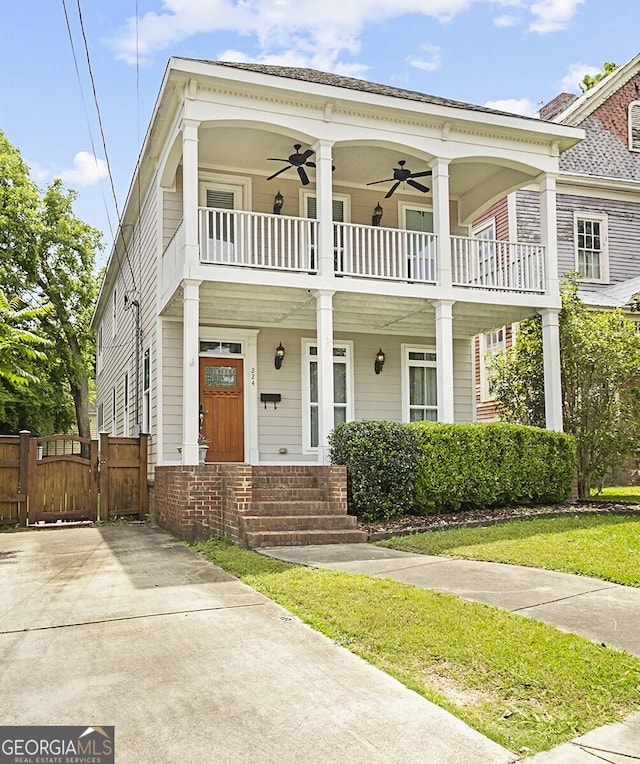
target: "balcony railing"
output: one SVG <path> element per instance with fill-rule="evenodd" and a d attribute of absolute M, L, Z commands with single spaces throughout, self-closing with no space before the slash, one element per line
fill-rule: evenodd
<path fill-rule="evenodd" d="M 544 259 L 544 249 L 541 245 L 523 244 L 512 242 L 451 236 L 452 267 L 452 280 L 454 285 L 494 290 L 528 292 L 543 292 L 545 288 Z"/>
<path fill-rule="evenodd" d="M 310 219 L 212 208 L 199 208 L 201 263 L 310 273 L 315 274 L 318 270 L 316 243 L 318 239 L 318 221 Z M 333 226 L 334 273 L 339 276 L 437 284 L 438 244 L 436 234 L 335 222 Z M 451 236 L 452 280 L 454 285 L 479 289 L 539 293 L 545 291 L 544 248 L 539 245 Z M 173 242 L 167 248 L 163 257 L 173 267 Z"/>
<path fill-rule="evenodd" d="M 162 286 L 164 291 L 180 280 L 182 269 L 182 263 L 184 244 L 184 226 L 181 222 L 164 250 L 162 257 Z"/>

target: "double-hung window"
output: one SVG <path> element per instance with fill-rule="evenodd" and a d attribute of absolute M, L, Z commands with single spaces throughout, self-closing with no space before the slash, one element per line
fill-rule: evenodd
<path fill-rule="evenodd" d="M 303 356 L 306 370 L 303 393 L 304 438 L 306 451 L 316 449 L 319 444 L 319 410 L 318 349 L 315 341 L 303 341 Z M 352 343 L 334 343 L 333 352 L 333 394 L 334 426 L 353 419 Z"/>
<path fill-rule="evenodd" d="M 438 417 L 437 374 L 437 366 L 435 349 L 431 348 L 403 346 L 403 367 L 402 371 L 403 381 L 403 419 L 408 422 L 423 421 L 437 421 Z"/>
<path fill-rule="evenodd" d="M 498 267 L 496 247 L 496 227 L 494 219 L 491 219 L 474 228 L 472 232 L 473 239 L 478 240 L 477 249 L 477 260 L 476 264 L 477 270 L 476 276 L 474 281 L 484 286 L 492 286 L 496 284 L 496 279 L 498 271 Z"/>
<path fill-rule="evenodd" d="M 500 328 L 480 335 L 480 374 L 481 396 L 481 401 L 489 401 L 494 399 L 492 391 L 492 366 L 495 358 L 505 350 L 506 346 L 506 336 L 505 327 Z"/>
<path fill-rule="evenodd" d="M 603 282 L 608 281 L 607 232 L 607 219 L 605 215 L 590 213 L 576 213 L 574 220 L 574 230 L 576 257 L 576 270 L 580 273 L 580 278 L 586 281 Z"/>

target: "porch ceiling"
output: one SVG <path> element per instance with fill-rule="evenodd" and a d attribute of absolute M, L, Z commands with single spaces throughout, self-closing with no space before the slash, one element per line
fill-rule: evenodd
<path fill-rule="evenodd" d="M 218 326 L 275 327 L 316 331 L 316 299 L 308 290 L 263 286 L 260 291 L 246 286 L 203 282 L 200 288 L 200 323 Z M 338 291 L 333 298 L 334 332 L 367 333 L 433 337 L 435 333 L 435 309 L 433 303 L 426 299 L 356 294 Z M 532 310 L 522 307 L 469 303 L 455 303 L 453 309 L 455 339 L 467 339 L 477 333 L 518 321 L 532 314 Z M 163 315 L 178 318 L 182 318 L 182 293 L 178 291 L 168 305 Z"/>
<path fill-rule="evenodd" d="M 284 163 L 269 161 L 269 157 L 286 158 L 293 153 L 293 145 L 299 141 L 305 150 L 312 141 L 270 130 L 242 127 L 202 126 L 199 135 L 199 156 L 201 165 L 213 167 L 231 172 L 242 172 L 269 175 L 286 166 Z M 393 177 L 393 171 L 401 160 L 405 160 L 412 172 L 421 172 L 429 169 L 430 156 L 424 155 L 420 157 L 406 151 L 402 145 L 394 146 L 387 143 L 383 145 L 363 144 L 336 144 L 333 149 L 333 163 L 335 167 L 332 182 L 336 185 L 361 187 L 371 182 Z M 458 160 L 450 166 L 450 196 L 459 200 L 471 191 L 484 188 L 487 198 L 518 182 L 525 184 L 531 181 L 537 173 L 532 167 L 529 172 L 522 167 L 508 178 L 502 178 L 501 173 L 504 169 L 497 158 L 484 161 Z M 431 190 L 426 196 L 404 184 L 402 192 L 425 199 L 431 197 Z M 310 188 L 315 187 L 315 172 L 309 170 Z M 382 184 L 378 188 L 384 194 L 391 185 Z M 289 170 L 285 177 L 296 177 L 294 170 Z M 431 184 L 427 177 L 423 182 L 431 189 Z"/>

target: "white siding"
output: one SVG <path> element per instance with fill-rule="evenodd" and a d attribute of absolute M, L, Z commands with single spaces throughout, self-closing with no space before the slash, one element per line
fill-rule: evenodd
<path fill-rule="evenodd" d="M 175 321 L 165 321 L 163 327 L 162 370 L 163 377 L 162 416 L 164 427 L 164 435 L 162 461 L 167 462 L 178 462 L 180 457 L 178 450 L 182 442 L 182 417 L 183 409 L 182 394 L 183 380 L 182 323 Z"/>

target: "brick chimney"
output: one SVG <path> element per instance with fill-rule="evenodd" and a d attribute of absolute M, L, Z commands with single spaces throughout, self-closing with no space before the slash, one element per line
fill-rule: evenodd
<path fill-rule="evenodd" d="M 549 102 L 541 107 L 539 111 L 539 115 L 540 119 L 549 121 L 566 109 L 566 108 L 578 98 L 575 94 L 567 93 L 561 93 L 554 98 Z"/>

